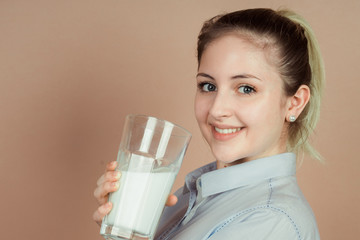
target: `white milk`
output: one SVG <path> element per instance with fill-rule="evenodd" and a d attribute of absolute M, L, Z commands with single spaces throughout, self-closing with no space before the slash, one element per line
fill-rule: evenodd
<path fill-rule="evenodd" d="M 113 208 L 107 217 L 107 224 L 126 230 L 127 229 L 142 234 L 147 235 L 154 231 L 161 214 L 174 180 L 176 176 L 176 172 L 169 170 L 169 172 L 165 172 L 163 168 L 161 172 L 121 171 L 122 175 L 120 181 L 120 188 L 115 192 L 111 194 L 109 201 L 113 203 Z"/>

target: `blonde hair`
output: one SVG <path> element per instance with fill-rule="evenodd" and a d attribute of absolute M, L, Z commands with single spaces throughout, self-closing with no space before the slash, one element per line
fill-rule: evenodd
<path fill-rule="evenodd" d="M 301 153 L 306 153 L 318 160 L 322 160 L 320 154 L 313 148 L 309 142 L 309 137 L 313 132 L 319 119 L 322 91 L 324 87 L 325 75 L 323 62 L 318 44 L 314 34 L 311 28 L 304 18 L 293 12 L 288 10 L 282 10 L 276 11 L 269 9 L 249 9 L 216 16 L 205 22 L 200 32 L 198 39 L 197 55 L 199 64 L 204 51 L 209 44 L 216 39 L 228 33 L 235 32 L 247 35 L 256 44 L 262 42 L 263 47 L 269 47 L 276 52 L 277 59 L 272 59 L 277 66 L 284 83 L 284 91 L 287 96 L 293 96 L 301 85 L 306 85 L 310 88 L 311 96 L 309 102 L 295 122 L 289 124 L 288 135 L 287 150 L 297 153 L 298 157 Z"/>
<path fill-rule="evenodd" d="M 320 109 L 322 96 L 325 83 L 325 75 L 323 59 L 322 58 L 319 45 L 312 29 L 308 23 L 304 18 L 290 10 L 279 10 L 277 14 L 286 17 L 303 28 L 305 36 L 307 40 L 308 57 L 309 65 L 311 69 L 311 79 L 309 85 L 311 96 L 307 105 L 296 121 L 299 124 L 290 125 L 289 132 L 288 150 L 298 153 L 304 152 L 318 160 L 323 161 L 321 156 L 308 141 L 309 137 L 313 132 L 319 120 L 320 114 Z"/>

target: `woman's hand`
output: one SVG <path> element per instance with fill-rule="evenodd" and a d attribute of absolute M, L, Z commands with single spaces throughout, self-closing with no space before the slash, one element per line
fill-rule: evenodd
<path fill-rule="evenodd" d="M 103 217 L 109 213 L 112 207 L 112 203 L 108 201 L 108 197 L 110 192 L 113 192 L 117 190 L 119 186 L 119 181 L 121 174 L 120 172 L 114 170 L 116 169 L 117 163 L 116 161 L 113 161 L 107 164 L 105 173 L 99 178 L 97 182 L 97 186 L 94 192 L 94 195 L 100 205 L 93 215 L 93 219 L 100 225 L 103 218 Z"/>
<path fill-rule="evenodd" d="M 109 193 L 116 191 L 119 187 L 120 182 L 119 181 L 121 174 L 120 172 L 115 170 L 117 165 L 117 161 L 113 161 L 108 163 L 106 167 L 106 172 L 99 178 L 97 182 L 97 186 L 94 192 L 94 195 L 100 205 L 96 211 L 94 212 L 93 217 L 94 221 L 101 225 L 102 219 L 109 213 L 112 208 L 112 203 L 108 201 Z M 176 204 L 178 199 L 175 195 L 169 195 L 168 200 L 167 198 L 166 206 L 172 206 Z"/>

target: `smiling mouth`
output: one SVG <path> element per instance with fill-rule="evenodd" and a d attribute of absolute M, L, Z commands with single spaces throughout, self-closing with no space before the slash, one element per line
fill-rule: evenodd
<path fill-rule="evenodd" d="M 221 134 L 231 134 L 239 131 L 243 128 L 238 127 L 240 128 L 234 128 L 222 129 L 215 127 L 214 127 L 216 132 L 220 133 Z"/>

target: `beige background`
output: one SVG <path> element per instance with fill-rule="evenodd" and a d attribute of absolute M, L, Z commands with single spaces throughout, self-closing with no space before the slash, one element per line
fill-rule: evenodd
<path fill-rule="evenodd" d="M 169 0 L 165 1 L 79 0 L 66 1 L 42 0 L 0 0 L 0 222 L 0 239 L 24 238 L 29 240 L 42 239 L 56 240 L 73 239 L 100 240 L 99 228 L 92 220 L 92 214 L 97 205 L 93 195 L 96 180 L 103 173 L 105 164 L 116 157 L 125 115 L 129 113 L 149 114 L 175 122 L 190 130 L 194 135 L 182 168 L 176 181 L 174 189 L 182 185 L 185 175 L 188 171 L 213 160 L 198 130 L 193 113 L 193 98 L 195 90 L 196 59 L 195 52 L 197 35 L 203 21 L 219 13 L 246 8 L 259 7 L 277 8 L 281 6 L 292 8 L 308 19 L 317 34 L 325 60 L 327 73 L 327 87 L 322 109 L 321 119 L 313 142 L 326 160 L 325 166 L 306 158 L 298 173 L 299 182 L 316 215 L 322 240 L 357 239 L 360 233 L 359 222 L 359 203 L 360 199 L 359 176 L 360 165 L 357 153 L 359 148 L 360 96 L 359 66 L 360 52 L 359 46 L 360 28 L 359 20 L 360 0 L 331 1 L 327 0 L 283 1 L 255 0 L 211 1 Z"/>

